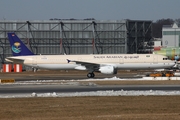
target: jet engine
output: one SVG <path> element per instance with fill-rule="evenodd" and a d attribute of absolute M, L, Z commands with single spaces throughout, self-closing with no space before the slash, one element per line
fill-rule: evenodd
<path fill-rule="evenodd" d="M 116 69 L 112 66 L 102 66 L 104 67 L 100 67 L 99 71 L 104 74 L 117 74 L 117 69 Z"/>

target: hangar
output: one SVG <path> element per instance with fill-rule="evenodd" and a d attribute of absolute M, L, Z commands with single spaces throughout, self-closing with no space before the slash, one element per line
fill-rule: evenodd
<path fill-rule="evenodd" d="M 15 32 L 17 35 L 29 48 L 32 51 L 36 54 L 107 54 L 138 53 L 138 49 L 142 49 L 143 45 L 142 43 L 150 41 L 152 37 L 152 21 L 134 20 L 106 20 L 84 19 L 52 19 L 48 20 L 35 20 L 31 21 L 21 20 L 0 20 L 0 60 L 3 65 L 5 62 L 5 57 L 11 56 L 11 51 L 7 35 L 8 32 Z"/>

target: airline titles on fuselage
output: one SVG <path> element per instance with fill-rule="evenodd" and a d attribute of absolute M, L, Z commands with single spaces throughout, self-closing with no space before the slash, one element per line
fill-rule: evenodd
<path fill-rule="evenodd" d="M 110 56 L 106 55 L 108 56 L 94 56 L 94 58 L 119 58 L 132 59 L 136 59 L 140 57 L 138 55 L 136 56 L 124 55 L 126 56 Z"/>

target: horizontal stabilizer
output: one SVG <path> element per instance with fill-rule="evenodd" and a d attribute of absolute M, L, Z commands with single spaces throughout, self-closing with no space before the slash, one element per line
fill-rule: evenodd
<path fill-rule="evenodd" d="M 22 64 L 24 61 L 25 60 L 21 59 L 16 58 L 18 59 L 14 58 L 9 58 L 11 57 L 4 59 L 9 62 L 18 63 Z"/>

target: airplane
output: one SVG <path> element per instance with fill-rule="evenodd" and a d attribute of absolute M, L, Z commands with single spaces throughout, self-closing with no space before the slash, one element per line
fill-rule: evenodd
<path fill-rule="evenodd" d="M 11 57 L 6 57 L 5 60 L 9 62 L 16 63 L 25 64 L 23 65 L 28 66 L 40 69 L 69 70 L 84 70 L 89 71 L 87 75 L 88 78 L 94 78 L 95 76 L 94 72 L 99 72 L 105 74 L 117 74 L 118 69 L 119 70 L 148 69 L 163 69 L 173 67 L 175 64 L 175 62 L 168 59 L 166 56 L 154 54 L 99 54 L 77 55 L 36 55 L 29 50 L 26 46 L 17 36 L 13 31 L 12 33 L 8 33 L 8 36 L 11 47 L 11 49 L 13 56 Z"/>
<path fill-rule="evenodd" d="M 166 56 L 170 59 L 173 60 L 180 61 L 180 47 L 161 47 L 160 50 L 157 50 L 152 53 L 157 54 L 158 54 Z"/>
<path fill-rule="evenodd" d="M 176 63 L 174 67 L 171 69 L 175 70 L 179 70 L 180 68 L 180 47 L 162 47 L 158 50 L 156 50 L 152 53 L 155 54 L 157 54 L 166 56 L 171 60 L 175 60 L 175 64 Z"/>

